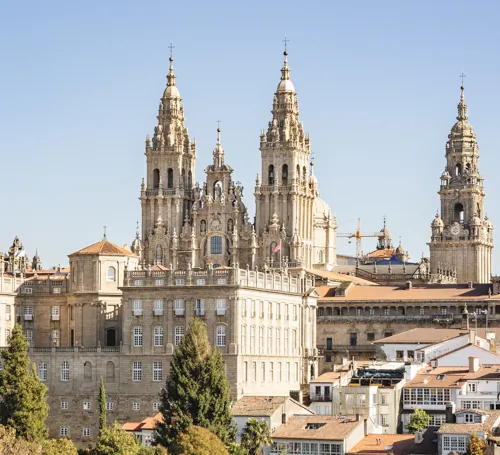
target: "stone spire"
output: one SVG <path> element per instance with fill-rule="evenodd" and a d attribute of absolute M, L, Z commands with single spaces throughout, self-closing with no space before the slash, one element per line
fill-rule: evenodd
<path fill-rule="evenodd" d="M 221 169 L 224 164 L 224 150 L 221 144 L 220 132 L 221 132 L 220 128 L 217 128 L 217 141 L 216 146 L 213 151 L 213 157 L 214 169 Z"/>
<path fill-rule="evenodd" d="M 457 120 L 461 121 L 465 121 L 468 119 L 467 114 L 467 104 L 465 103 L 464 94 L 464 87 L 463 85 L 460 87 L 461 91 L 460 101 L 457 107 L 458 107 L 458 113 Z"/>

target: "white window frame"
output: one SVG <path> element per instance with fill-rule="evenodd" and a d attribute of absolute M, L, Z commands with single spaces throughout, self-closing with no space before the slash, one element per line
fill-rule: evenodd
<path fill-rule="evenodd" d="M 198 316 L 204 316 L 205 314 L 205 303 L 204 299 L 196 299 L 195 304 L 195 315 Z"/>
<path fill-rule="evenodd" d="M 68 405 L 68 401 L 62 400 L 64 401 L 60 401 L 60 409 L 63 410 L 68 410 L 69 406 Z"/>
<path fill-rule="evenodd" d="M 61 437 L 65 437 L 68 436 L 69 432 L 67 427 L 60 427 L 60 433 L 59 433 Z"/>
<path fill-rule="evenodd" d="M 220 324 L 216 326 L 216 346 L 221 347 L 225 347 L 226 345 L 226 326 Z"/>
<path fill-rule="evenodd" d="M 154 316 L 163 316 L 164 314 L 164 300 L 162 299 L 155 299 L 154 302 Z"/>
<path fill-rule="evenodd" d="M 241 352 L 242 354 L 246 353 L 247 335 L 247 326 L 245 325 L 244 324 L 241 328 Z"/>
<path fill-rule="evenodd" d="M 113 266 L 109 266 L 107 270 L 107 280 L 108 282 L 112 282 L 116 281 L 116 270 Z M 112 271 L 111 275 L 110 272 L 110 271 Z"/>
<path fill-rule="evenodd" d="M 185 312 L 185 300 L 183 299 L 174 299 L 174 312 L 175 316 L 184 316 Z"/>
<path fill-rule="evenodd" d="M 142 347 L 143 345 L 143 331 L 142 326 L 137 326 L 133 327 L 133 346 L 136 347 Z"/>
<path fill-rule="evenodd" d="M 175 342 L 175 346 L 178 346 L 184 337 L 185 333 L 185 329 L 184 326 L 176 326 L 174 330 Z"/>
<path fill-rule="evenodd" d="M 153 381 L 157 382 L 161 382 L 163 379 L 163 362 L 159 361 L 154 361 L 153 364 Z"/>
<path fill-rule="evenodd" d="M 60 372 L 60 379 L 62 382 L 66 382 L 70 380 L 70 366 L 68 361 L 64 361 L 61 363 Z"/>
<path fill-rule="evenodd" d="M 89 437 L 90 435 L 90 428 L 83 428 L 82 435 L 82 437 Z"/>
<path fill-rule="evenodd" d="M 34 312 L 33 310 L 33 306 L 25 306 L 24 309 L 24 313 L 23 311 L 24 318 L 23 316 L 24 321 L 32 321 L 33 319 Z"/>
<path fill-rule="evenodd" d="M 477 392 L 477 383 L 469 383 L 468 382 L 467 387 L 468 392 L 475 393 Z"/>
<path fill-rule="evenodd" d="M 91 402 L 87 400 L 86 399 L 83 403 L 83 410 L 90 411 L 91 409 Z"/>
<path fill-rule="evenodd" d="M 265 362 L 261 362 L 261 381 L 264 382 L 265 382 L 266 378 L 266 364 Z"/>
<path fill-rule="evenodd" d="M 132 303 L 133 303 L 133 316 L 142 316 L 143 314 L 143 303 L 141 299 L 134 299 Z"/>
<path fill-rule="evenodd" d="M 132 404 L 132 410 L 135 411 L 140 411 L 140 402 L 135 402 L 135 400 Z"/>
<path fill-rule="evenodd" d="M 264 327 L 260 326 L 259 329 L 259 354 L 263 354 L 264 352 Z"/>
<path fill-rule="evenodd" d="M 154 346 L 157 347 L 162 347 L 164 344 L 164 328 L 161 326 L 155 326 L 153 330 Z"/>
<path fill-rule="evenodd" d="M 227 307 L 227 300 L 224 298 L 219 298 L 217 299 L 216 300 L 216 312 L 217 316 L 222 316 L 226 315 Z"/>
<path fill-rule="evenodd" d="M 43 382 L 47 381 L 48 375 L 48 366 L 46 362 L 40 362 L 38 368 L 38 376 L 41 382 Z"/>
<path fill-rule="evenodd" d="M 114 403 L 111 401 L 107 401 L 106 404 L 106 411 L 113 411 Z"/>
<path fill-rule="evenodd" d="M 250 326 L 250 353 L 254 353 L 255 351 L 255 326 Z"/>
<path fill-rule="evenodd" d="M 133 365 L 132 374 L 133 379 L 132 377 L 133 382 L 138 382 L 142 380 L 142 362 L 136 361 L 134 361 L 132 367 Z"/>
<path fill-rule="evenodd" d="M 273 334 L 272 327 L 268 327 L 267 332 L 267 352 L 268 354 L 272 354 L 272 342 Z"/>

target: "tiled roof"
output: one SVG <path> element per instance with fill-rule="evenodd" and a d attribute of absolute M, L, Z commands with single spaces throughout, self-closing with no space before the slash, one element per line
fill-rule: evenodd
<path fill-rule="evenodd" d="M 384 338 L 378 340 L 373 343 L 378 344 L 389 344 L 393 343 L 397 344 L 402 343 L 412 343 L 433 344 L 454 338 L 468 333 L 468 330 L 453 329 L 427 328 L 423 327 L 421 328 L 415 328 Z"/>
<path fill-rule="evenodd" d="M 356 455 L 360 454 L 367 455 L 388 455 L 392 453 L 396 455 L 404 455 L 408 454 L 410 449 L 414 443 L 415 439 L 414 435 L 410 434 L 370 434 L 362 439 L 359 443 L 350 450 L 347 455 Z M 377 444 L 377 440 L 381 439 L 381 444 Z"/>
<path fill-rule="evenodd" d="M 469 435 L 475 432 L 491 432 L 492 429 L 497 426 L 500 420 L 500 410 L 489 411 L 489 416 L 484 423 L 470 424 L 465 424 L 447 423 L 442 425 L 438 431 L 438 433 L 443 434 L 464 434 Z M 469 410 L 467 411 L 474 412 L 473 410 Z"/>
<path fill-rule="evenodd" d="M 292 418 L 286 423 L 280 426 L 273 432 L 272 437 L 274 441 L 281 439 L 324 440 L 334 441 L 343 440 L 359 425 L 364 425 L 363 421 L 357 421 L 353 418 L 342 418 L 335 416 L 316 415 L 314 416 L 296 416 Z M 317 424 L 322 425 L 317 429 L 306 429 L 306 425 Z"/>
<path fill-rule="evenodd" d="M 98 242 L 87 247 L 77 251 L 69 256 L 87 254 L 96 254 L 108 256 L 114 256 L 119 255 L 132 256 L 135 254 L 130 251 L 117 245 L 110 242 L 104 239 Z"/>
<path fill-rule="evenodd" d="M 393 249 L 382 249 L 378 250 L 375 250 L 371 252 L 366 255 L 370 258 L 391 258 L 393 254 Z"/>
<path fill-rule="evenodd" d="M 378 284 L 352 275 L 349 275 L 336 272 L 316 269 L 308 270 L 308 273 L 318 276 L 318 277 L 327 279 L 332 281 L 347 282 L 351 282 L 363 286 L 378 286 Z"/>
<path fill-rule="evenodd" d="M 161 413 L 157 413 L 154 417 L 148 417 L 140 422 L 127 422 L 121 427 L 126 431 L 132 431 L 153 430 L 157 427 L 157 422 L 163 422 L 163 417 Z"/>
<path fill-rule="evenodd" d="M 324 302 L 341 302 L 352 301 L 381 302 L 394 301 L 398 302 L 407 301 L 427 301 L 431 300 L 454 301 L 459 300 L 468 301 L 489 299 L 488 291 L 490 288 L 490 284 L 477 284 L 474 288 L 469 289 L 466 284 L 462 285 L 413 285 L 411 289 L 408 289 L 404 286 L 387 286 L 383 285 L 375 286 L 351 286 L 346 292 L 346 296 L 327 296 L 319 298 L 319 303 Z M 491 300 L 500 298 L 500 295 L 492 295 Z"/>
<path fill-rule="evenodd" d="M 312 383 L 329 383 L 337 381 L 340 379 L 341 374 L 340 370 L 335 372 L 326 372 L 315 378 L 310 381 Z M 345 371 L 344 374 L 345 376 Z"/>
<path fill-rule="evenodd" d="M 272 416 L 277 410 L 281 408 L 287 399 L 287 396 L 244 396 L 237 401 L 233 406 L 231 410 L 233 416 Z"/>

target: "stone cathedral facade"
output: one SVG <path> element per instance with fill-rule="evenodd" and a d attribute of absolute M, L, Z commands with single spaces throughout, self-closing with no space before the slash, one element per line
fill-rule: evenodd
<path fill-rule="evenodd" d="M 491 282 L 493 237 L 493 225 L 485 214 L 484 204 L 485 192 L 483 186 L 483 179 L 479 171 L 479 148 L 474 130 L 468 121 L 467 106 L 464 96 L 464 88 L 462 85 L 457 120 L 450 132 L 445 150 L 446 163 L 444 171 L 441 176 L 441 185 L 438 193 L 441 201 L 441 215 L 437 214 L 431 224 L 432 234 L 429 244 L 431 273 L 437 273 L 443 269 L 452 269 L 456 274 L 458 283 L 487 283 Z"/>

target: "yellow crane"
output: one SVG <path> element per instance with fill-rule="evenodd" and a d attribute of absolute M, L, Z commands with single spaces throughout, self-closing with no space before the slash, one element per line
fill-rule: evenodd
<path fill-rule="evenodd" d="M 362 254 L 362 238 L 367 237 L 371 237 L 382 238 L 385 236 L 385 232 L 379 232 L 372 234 L 362 234 L 361 231 L 360 218 L 358 218 L 357 229 L 355 233 L 337 233 L 337 237 L 348 238 L 350 243 L 350 239 L 355 238 L 356 240 L 356 258 L 361 260 Z"/>

